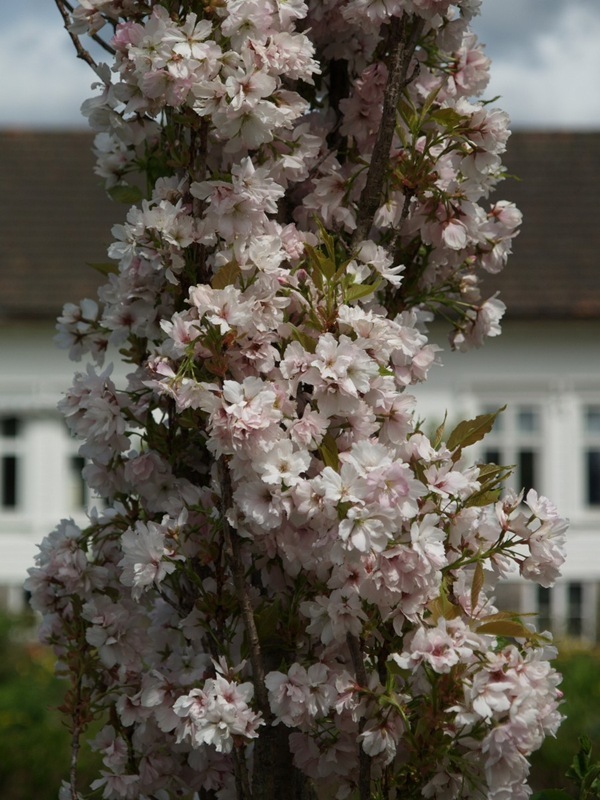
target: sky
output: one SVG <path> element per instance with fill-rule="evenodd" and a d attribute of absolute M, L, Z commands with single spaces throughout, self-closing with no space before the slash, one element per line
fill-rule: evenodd
<path fill-rule="evenodd" d="M 482 11 L 474 27 L 492 61 L 491 80 L 485 97 L 500 96 L 497 105 L 510 113 L 513 129 L 562 129 L 581 130 L 600 129 L 600 0 L 483 0 Z M 89 88 L 95 77 L 88 66 L 77 59 L 53 0 L 0 0 L 0 128 L 74 128 L 87 126 L 79 111 L 82 101 L 92 94 Z"/>

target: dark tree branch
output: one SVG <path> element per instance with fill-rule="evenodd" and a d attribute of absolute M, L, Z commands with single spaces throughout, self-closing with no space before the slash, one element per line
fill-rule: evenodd
<path fill-rule="evenodd" d="M 250 786 L 248 772 L 244 756 L 244 750 L 234 748 L 232 752 L 237 795 L 239 800 L 252 800 L 252 796 Z"/>
<path fill-rule="evenodd" d="M 90 38 L 112 56 L 116 56 L 116 50 L 104 40 L 97 34 L 89 34 Z"/>
<path fill-rule="evenodd" d="M 241 545 L 239 537 L 228 521 L 227 515 L 233 504 L 231 480 L 227 466 L 222 457 L 217 464 L 221 494 L 222 508 L 221 517 L 225 544 L 231 563 L 231 568 L 234 585 L 241 607 L 243 622 L 248 639 L 257 706 L 267 723 L 271 720 L 271 716 L 267 690 L 265 684 L 265 673 L 260 641 L 254 616 L 254 612 L 247 588 L 245 572 L 241 552 Z"/>
<path fill-rule="evenodd" d="M 275 770 L 276 765 L 275 750 L 280 735 L 272 725 L 272 719 L 265 682 L 265 669 L 261 646 L 252 605 L 248 591 L 244 566 L 241 551 L 241 543 L 238 535 L 227 519 L 227 514 L 233 505 L 231 478 L 225 461 L 222 457 L 217 463 L 218 475 L 221 491 L 222 510 L 221 515 L 225 544 L 230 563 L 235 590 L 241 607 L 242 617 L 249 647 L 257 709 L 261 712 L 266 725 L 255 742 L 254 747 L 254 765 L 251 797 L 255 800 L 277 800 Z M 238 783 L 237 779 L 239 800 L 246 800 L 243 783 Z"/>
<path fill-rule="evenodd" d="M 358 206 L 357 215 L 357 226 L 352 237 L 352 245 L 356 245 L 366 237 L 372 225 L 375 214 L 380 204 L 386 169 L 389 159 L 390 150 L 395 130 L 398 103 L 402 92 L 415 76 L 409 75 L 408 70 L 424 25 L 424 19 L 415 19 L 403 14 L 401 18 L 393 17 L 390 23 L 390 54 L 388 66 L 388 77 L 385 89 L 382 116 L 367 175 L 367 181 Z"/>
<path fill-rule="evenodd" d="M 208 149 L 209 122 L 206 117 L 202 117 L 198 133 L 192 125 L 192 136 L 190 146 L 192 163 L 191 168 L 192 179 L 200 182 L 205 180 L 207 167 Z M 209 277 L 206 261 L 206 247 L 203 243 L 197 246 L 197 276 L 200 283 L 208 283 Z M 204 216 L 205 202 L 195 197 L 192 200 L 193 216 L 199 220 Z"/>
<path fill-rule="evenodd" d="M 394 264 L 399 263 L 399 260 L 401 252 L 401 232 L 403 224 L 408 217 L 410 207 L 410 203 L 415 194 L 415 190 L 411 188 L 404 190 L 404 202 L 399 222 L 396 227 L 392 241 L 389 248 L 391 253 L 394 255 Z"/>
<path fill-rule="evenodd" d="M 78 800 L 78 795 L 76 787 L 77 783 L 78 764 L 80 747 L 80 743 L 81 727 L 79 721 L 76 721 L 73 727 L 71 738 L 70 776 L 70 791 L 72 800 Z"/>
<path fill-rule="evenodd" d="M 82 45 L 80 39 L 76 34 L 72 33 L 69 29 L 70 20 L 69 13 L 72 9 L 66 0 L 55 0 L 55 3 L 63 19 L 65 30 L 66 30 L 74 45 L 78 57 L 85 61 L 92 69 L 97 70 L 98 65 L 89 53 Z"/>
<path fill-rule="evenodd" d="M 368 684 L 368 679 L 364 662 L 360 641 L 354 634 L 347 633 L 347 642 L 357 682 L 359 686 L 366 688 Z M 371 758 L 364 750 L 360 743 L 359 745 L 359 779 L 358 783 L 359 795 L 359 800 L 371 800 Z M 362 733 L 364 726 L 364 718 L 359 723 L 359 733 Z"/>
<path fill-rule="evenodd" d="M 87 34 L 90 38 L 112 56 L 116 55 L 116 50 L 112 47 L 103 39 L 97 34 Z M 67 0 L 61 0 L 67 10 L 72 14 L 74 9 L 73 5 Z"/>

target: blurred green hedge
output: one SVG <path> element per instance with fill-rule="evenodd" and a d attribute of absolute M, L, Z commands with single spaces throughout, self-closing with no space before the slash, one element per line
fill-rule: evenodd
<path fill-rule="evenodd" d="M 9 800 L 56 800 L 61 780 L 68 775 L 70 755 L 70 736 L 56 708 L 61 704 L 66 683 L 54 677 L 54 661 L 52 653 L 35 642 L 32 617 L 12 618 L 0 615 L 0 799 Z M 592 740 L 592 757 L 600 760 L 600 649 L 586 649 L 566 643 L 559 647 L 560 655 L 554 665 L 563 675 L 562 690 L 566 698 L 561 710 L 566 716 L 556 739 L 548 738 L 533 758 L 531 783 L 535 790 L 561 788 L 574 789 L 564 776 L 578 749 L 578 736 L 587 735 Z M 86 788 L 99 774 L 100 765 L 97 755 L 82 747 L 80 769 L 81 787 Z"/>
<path fill-rule="evenodd" d="M 54 658 L 48 650 L 36 643 L 32 616 L 17 618 L 0 615 L 0 797 L 5 800 L 56 800 L 62 779 L 68 776 L 70 757 L 70 736 L 57 710 L 62 701 L 65 683 L 54 676 Z M 99 764 L 95 755 L 86 753 L 82 760 L 82 786 L 96 777 Z"/>
<path fill-rule="evenodd" d="M 563 674 L 563 681 L 560 688 L 564 694 L 564 702 L 560 708 L 565 718 L 555 738 L 548 737 L 539 751 L 535 753 L 532 759 L 531 785 L 537 790 L 551 788 L 565 788 L 573 792 L 575 788 L 564 776 L 579 748 L 578 738 L 586 734 L 592 742 L 592 760 L 600 760 L 600 648 L 589 649 L 575 643 L 565 642 L 558 644 L 559 656 L 553 663 L 557 670 Z"/>

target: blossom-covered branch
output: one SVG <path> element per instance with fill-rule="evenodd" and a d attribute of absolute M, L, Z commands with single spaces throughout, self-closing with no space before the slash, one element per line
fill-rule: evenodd
<path fill-rule="evenodd" d="M 511 203 L 487 200 L 504 175 L 501 159 L 509 135 L 507 115 L 478 100 L 487 83 L 489 63 L 469 27 L 479 0 L 221 0 L 217 2 L 81 0 L 68 16 L 72 36 L 111 30 L 114 64 L 97 66 L 97 94 L 82 107 L 95 133 L 96 170 L 113 199 L 131 204 L 125 223 L 115 226 L 99 297 L 64 307 L 57 340 L 76 359 L 89 358 L 59 405 L 87 463 L 83 474 L 100 501 L 83 529 L 65 520 L 45 539 L 28 581 L 34 605 L 43 615 L 42 637 L 55 648 L 64 672 L 86 689 L 64 706 L 80 727 L 95 717 L 105 721 L 91 745 L 103 756 L 103 772 L 91 787 L 108 800 L 133 798 L 227 800 L 414 798 L 527 798 L 528 755 L 560 724 L 558 676 L 549 664 L 549 638 L 494 604 L 495 583 L 513 569 L 546 587 L 553 583 L 564 559 L 565 524 L 550 501 L 531 491 L 525 497 L 501 491 L 508 467 L 472 463 L 469 450 L 490 430 L 496 415 L 484 415 L 428 437 L 419 423 L 410 387 L 426 379 L 438 356 L 426 329 L 431 318 L 447 319 L 452 346 L 466 350 L 499 333 L 503 302 L 480 295 L 480 276 L 503 268 L 521 217 Z M 107 354 L 118 352 L 128 369 L 103 367 Z M 74 771 L 62 794 L 71 800 L 80 792 Z"/>

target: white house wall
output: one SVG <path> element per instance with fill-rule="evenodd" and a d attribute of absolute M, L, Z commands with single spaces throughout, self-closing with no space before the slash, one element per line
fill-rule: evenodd
<path fill-rule="evenodd" d="M 584 423 L 585 406 L 600 406 L 600 321 L 506 322 L 502 336 L 491 340 L 481 349 L 465 354 L 452 352 L 443 344 L 443 367 L 433 368 L 427 382 L 415 388 L 419 417 L 426 419 L 425 429 L 437 427 L 447 411 L 449 424 L 508 403 L 509 410 L 530 405 L 540 412 L 538 490 L 551 498 L 571 521 L 563 584 L 551 599 L 560 620 L 564 619 L 570 583 L 581 582 L 589 612 L 586 624 L 589 635 L 596 624 L 596 585 L 600 578 L 600 504 L 586 504 L 584 451 L 589 440 Z M 61 517 L 70 516 L 83 522 L 83 511 L 74 507 L 69 497 L 69 485 L 73 478 L 69 465 L 78 448 L 55 409 L 62 392 L 69 386 L 76 366 L 52 342 L 54 331 L 52 324 L 0 327 L 0 419 L 16 415 L 23 421 L 18 444 L 22 469 L 18 508 L 0 508 L 0 586 L 9 587 L 8 602 L 17 605 L 26 571 L 33 562 L 36 546 Z M 522 586 L 521 601 L 525 609 L 537 606 L 534 590 Z M 473 459 L 481 457 L 483 446 L 473 450 Z M 600 432 L 596 439 L 600 450 Z"/>
<path fill-rule="evenodd" d="M 570 520 L 567 542 L 567 559 L 561 580 L 551 594 L 550 601 L 554 632 L 560 635 L 567 632 L 570 609 L 569 593 L 575 590 L 581 592 L 582 636 L 589 639 L 598 638 L 598 582 L 600 578 L 600 504 L 591 505 L 587 502 L 585 449 L 591 445 L 600 445 L 600 433 L 591 440 L 585 429 L 585 407 L 600 407 L 600 321 L 540 320 L 504 322 L 502 336 L 489 340 L 483 348 L 467 353 L 450 352 L 438 331 L 433 338 L 445 349 L 441 356 L 444 366 L 433 370 L 428 381 L 415 389 L 419 416 L 429 421 L 429 428 L 435 427 L 448 412 L 448 430 L 459 420 L 508 404 L 507 415 L 517 407 L 534 407 L 540 410 L 541 428 L 539 434 L 540 457 L 536 488 L 555 502 L 561 513 Z M 539 603 L 536 587 L 523 582 L 520 586 L 521 611 L 537 612 Z M 482 457 L 485 441 L 477 448 L 471 448 L 474 460 Z"/>
<path fill-rule="evenodd" d="M 19 460 L 18 501 L 15 508 L 8 508 L 0 501 L 0 584 L 3 602 L 16 609 L 22 602 L 22 585 L 28 568 L 33 564 L 36 546 L 62 517 L 72 517 L 82 523 L 85 519 L 84 509 L 73 506 L 70 500 L 70 486 L 73 479 L 70 473 L 70 459 L 77 454 L 78 443 L 69 436 L 63 420 L 55 408 L 62 394 L 70 386 L 76 365 L 69 361 L 66 353 L 57 349 L 53 344 L 54 328 L 51 323 L 6 326 L 0 329 L 0 420 L 16 417 L 20 420 L 19 436 L 14 440 L 0 437 L 0 457 L 14 448 Z"/>

